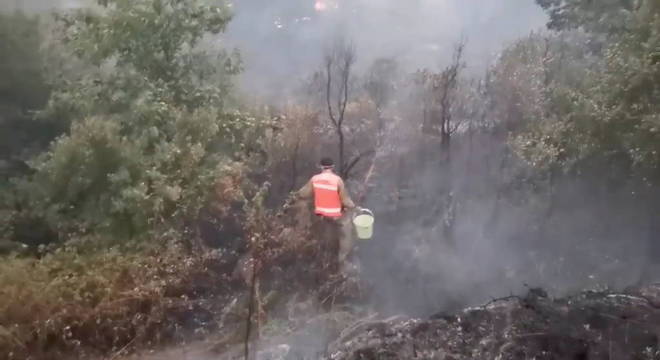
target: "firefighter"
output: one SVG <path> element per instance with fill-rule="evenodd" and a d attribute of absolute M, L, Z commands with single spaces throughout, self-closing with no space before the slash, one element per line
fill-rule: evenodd
<path fill-rule="evenodd" d="M 348 211 L 357 208 L 347 192 L 344 182 L 341 177 L 334 172 L 334 161 L 330 158 L 322 158 L 320 164 L 321 172 L 310 179 L 307 184 L 294 195 L 293 200 L 313 198 L 314 216 L 312 227 L 312 232 L 320 242 L 325 267 L 333 274 L 338 272 L 345 273 L 349 267 L 348 259 L 353 247 L 353 234 Z"/>

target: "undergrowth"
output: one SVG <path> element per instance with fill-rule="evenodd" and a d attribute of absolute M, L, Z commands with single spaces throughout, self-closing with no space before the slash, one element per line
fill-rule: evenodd
<path fill-rule="evenodd" d="M 75 249 L 65 247 L 40 259 L 5 258 L 0 261 L 0 359 L 25 359 L 40 360 L 114 354 L 132 346 L 155 346 L 189 337 L 193 334 L 210 331 L 217 327 L 217 319 L 223 303 L 222 298 L 231 286 L 227 268 L 232 266 L 224 262 L 221 252 L 212 252 L 196 256 L 184 255 L 176 249 L 143 251 L 139 253 L 124 253 L 118 250 L 89 253 L 82 253 Z"/>
<path fill-rule="evenodd" d="M 245 238 L 249 240 L 247 252 L 238 254 L 217 250 L 199 249 L 189 252 L 174 245 L 138 250 L 134 248 L 121 250 L 99 240 L 73 242 L 44 254 L 41 258 L 6 257 L 0 260 L 0 358 L 40 360 L 105 357 L 114 358 L 118 355 L 207 337 L 212 334 L 219 339 L 214 349 L 220 351 L 234 345 L 258 339 L 277 326 L 279 320 L 300 320 L 361 295 L 344 281 L 325 274 L 325 266 L 319 261 L 321 246 L 307 231 L 309 224 L 303 220 L 290 223 L 261 206 L 260 191 L 246 210 Z M 317 304 L 292 318 L 297 298 Z M 302 219 L 311 218 L 305 206 L 297 206 L 289 218 Z M 85 244 L 95 244 L 91 250 Z"/>

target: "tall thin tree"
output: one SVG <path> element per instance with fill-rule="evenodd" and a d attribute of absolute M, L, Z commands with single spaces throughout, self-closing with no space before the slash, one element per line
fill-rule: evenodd
<path fill-rule="evenodd" d="M 345 114 L 349 99 L 350 82 L 352 69 L 356 59 L 356 53 L 355 48 L 352 43 L 348 42 L 344 39 L 338 39 L 326 53 L 324 60 L 324 66 L 326 101 L 329 118 L 337 135 L 338 141 L 338 165 L 339 172 L 343 177 L 347 177 L 350 167 L 345 160 L 345 139 L 344 126 Z"/>

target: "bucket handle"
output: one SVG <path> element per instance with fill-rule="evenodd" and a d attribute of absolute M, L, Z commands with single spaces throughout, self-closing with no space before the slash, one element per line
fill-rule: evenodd
<path fill-rule="evenodd" d="M 354 215 L 354 218 L 358 216 L 359 215 L 363 214 L 367 214 L 373 217 L 374 217 L 374 213 L 370 210 L 365 208 L 359 208 L 358 211 L 358 213 Z"/>

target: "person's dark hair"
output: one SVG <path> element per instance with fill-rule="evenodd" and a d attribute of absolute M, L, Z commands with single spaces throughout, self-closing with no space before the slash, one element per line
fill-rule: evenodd
<path fill-rule="evenodd" d="M 320 164 L 323 167 L 333 167 L 334 165 L 334 160 L 328 157 L 325 157 L 321 159 Z"/>

